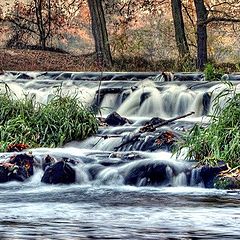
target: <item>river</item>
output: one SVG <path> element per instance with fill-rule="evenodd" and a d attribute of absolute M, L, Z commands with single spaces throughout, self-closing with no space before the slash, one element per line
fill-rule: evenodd
<path fill-rule="evenodd" d="M 217 190 L 204 188 L 202 183 L 197 183 L 192 180 L 187 185 L 187 178 L 183 169 L 187 169 L 191 163 L 178 160 L 163 148 L 150 152 L 143 150 L 143 143 L 127 145 L 118 151 L 118 155 L 112 156 L 113 149 L 121 143 L 121 139 L 101 139 L 96 135 L 82 142 L 76 142 L 68 144 L 62 148 L 50 149 L 32 149 L 33 155 L 39 158 L 47 154 L 59 156 L 69 156 L 80 161 L 80 165 L 77 169 L 77 183 L 68 185 L 47 185 L 40 182 L 43 174 L 42 170 L 37 170 L 34 176 L 24 183 L 12 182 L 0 184 L 0 239 L 145 239 L 240 239 L 239 231 L 240 217 L 240 193 L 236 191 Z M 122 114 L 134 120 L 134 124 L 130 126 L 107 128 L 100 128 L 99 134 L 125 135 L 136 131 L 143 121 L 153 116 L 168 118 L 194 110 L 197 114 L 170 127 L 177 131 L 183 127 L 189 128 L 193 123 L 204 119 L 204 107 L 202 103 L 203 94 L 217 88 L 216 84 L 203 82 L 174 83 L 166 85 L 160 82 L 156 84 L 150 80 L 143 86 L 141 85 L 137 91 L 133 91 L 133 86 L 140 86 L 138 82 L 109 81 L 103 82 L 101 87 L 113 89 L 101 98 L 101 106 L 105 115 L 114 110 L 118 110 Z M 9 73 L 2 78 L 21 96 L 23 89 L 37 96 L 44 103 L 51 95 L 53 81 L 48 79 L 49 75 L 43 77 L 35 73 L 28 74 L 34 79 L 26 81 L 16 73 Z M 166 171 L 169 177 L 168 186 L 148 185 L 144 176 L 134 186 L 123 183 L 129 173 L 137 166 L 146 166 L 150 163 L 154 163 L 155 168 L 165 162 L 169 167 Z M 99 88 L 99 83 L 88 79 L 80 84 L 73 81 L 73 73 L 69 82 L 60 82 L 65 88 L 73 92 L 78 91 L 89 106 L 94 100 L 94 94 Z M 95 165 L 97 170 L 100 164 L 102 167 L 94 180 L 89 177 L 89 169 Z M 0 159 L 5 159 L 11 155 L 2 153 Z M 171 169 L 177 169 L 177 174 L 173 174 Z M 211 111 L 211 105 L 207 111 Z"/>

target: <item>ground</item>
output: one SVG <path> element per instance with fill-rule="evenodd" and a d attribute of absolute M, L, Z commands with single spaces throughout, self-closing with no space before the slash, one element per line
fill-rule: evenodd
<path fill-rule="evenodd" d="M 93 57 L 84 55 L 80 56 L 75 56 L 70 54 L 44 51 L 36 50 L 9 49 L 0 49 L 0 70 L 23 71 L 40 71 L 38 70 L 45 71 L 90 71 L 96 69 L 94 62 Z"/>

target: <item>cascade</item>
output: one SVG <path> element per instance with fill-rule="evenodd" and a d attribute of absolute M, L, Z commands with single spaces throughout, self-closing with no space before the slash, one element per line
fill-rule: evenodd
<path fill-rule="evenodd" d="M 108 127 L 100 127 L 98 134 L 80 142 L 70 142 L 62 148 L 50 149 L 39 148 L 31 150 L 40 166 L 46 155 L 50 155 L 58 161 L 63 158 L 71 160 L 70 164 L 76 173 L 76 182 L 80 184 L 107 185 L 163 186 L 207 186 L 201 178 L 203 174 L 201 169 L 192 169 L 193 163 L 178 159 L 169 152 L 173 149 L 168 143 L 160 144 L 156 143 L 156 137 L 169 131 L 173 132 L 176 138 L 180 137 L 186 130 L 191 129 L 195 122 L 209 121 L 206 116 L 214 111 L 213 99 L 225 85 L 220 83 L 203 81 L 201 73 L 185 81 L 182 74 L 176 74 L 173 81 L 164 83 L 158 73 L 104 73 L 100 74 L 94 73 L 62 73 L 58 72 L 44 73 L 29 73 L 7 72 L 0 76 L 1 83 L 0 88 L 1 94 L 7 91 L 14 93 L 14 97 L 21 98 L 27 94 L 34 97 L 36 101 L 45 104 L 51 99 L 55 92 L 60 90 L 63 95 L 75 95 L 83 105 L 95 109 L 98 115 L 104 117 L 115 111 L 121 115 L 133 121 L 133 123 L 122 126 Z M 154 117 L 161 119 L 169 119 L 189 113 L 194 112 L 192 116 L 171 123 L 150 133 L 142 134 L 137 141 L 131 141 L 127 144 L 121 146 L 122 141 L 128 140 L 149 120 Z M 1 153 L 1 161 L 7 161 L 12 154 Z M 33 181 L 40 180 L 41 171 L 38 172 Z M 107 138 L 101 136 L 115 136 Z M 236 80 L 234 84 L 240 84 Z"/>

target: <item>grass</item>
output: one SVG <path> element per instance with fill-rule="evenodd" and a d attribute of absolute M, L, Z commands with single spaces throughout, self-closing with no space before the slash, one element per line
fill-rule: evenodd
<path fill-rule="evenodd" d="M 8 144 L 21 143 L 27 144 L 32 147 L 54 147 L 61 146 L 70 141 L 77 140 L 82 140 L 97 132 L 98 126 L 97 120 L 93 112 L 81 105 L 76 96 L 63 96 L 60 89 L 56 94 L 46 105 L 41 104 L 36 102 L 34 97 L 28 96 L 27 95 L 22 99 L 18 99 L 8 90 L 4 93 L 0 93 L 0 131 L 1 143 L 0 150 L 3 152 Z"/>
<path fill-rule="evenodd" d="M 189 149 L 187 157 L 189 159 L 194 159 L 198 161 L 201 165 L 207 164 L 213 166 L 215 166 L 222 162 L 227 164 L 231 167 L 235 167 L 240 165 L 240 93 L 238 93 L 234 90 L 232 85 L 229 84 L 229 87 L 223 91 L 215 98 L 214 103 L 215 111 L 211 118 L 211 122 L 209 126 L 204 128 L 203 126 L 199 125 L 195 125 L 194 127 L 186 137 L 182 143 L 180 143 L 178 151 L 186 146 Z M 230 93 L 231 97 L 228 97 Z"/>

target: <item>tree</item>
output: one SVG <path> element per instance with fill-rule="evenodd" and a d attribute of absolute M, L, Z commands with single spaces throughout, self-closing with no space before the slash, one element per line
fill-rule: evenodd
<path fill-rule="evenodd" d="M 176 42 L 179 54 L 182 57 L 189 55 L 189 49 L 185 32 L 183 17 L 182 10 L 182 4 L 181 0 L 171 0 L 172 14 L 174 23 L 175 35 Z"/>
<path fill-rule="evenodd" d="M 21 36 L 25 35 L 28 43 L 31 38 L 36 40 L 38 45 L 41 49 L 46 50 L 48 45 L 51 41 L 54 35 L 57 35 L 68 23 L 69 19 L 71 19 L 70 15 L 75 13 L 76 6 L 80 5 L 81 0 L 74 0 L 70 2 L 62 0 L 32 0 L 27 3 L 24 3 L 20 1 L 16 1 L 14 5 L 8 11 L 3 21 L 10 23 L 13 31 L 13 35 L 9 42 L 11 46 L 15 44 L 20 40 L 21 45 L 23 40 Z"/>
<path fill-rule="evenodd" d="M 236 17 L 240 15 L 240 5 L 238 0 L 228 0 L 230 1 L 218 0 L 214 1 L 214 4 L 208 3 L 210 2 L 205 3 L 204 0 L 194 0 L 196 10 L 197 22 L 197 65 L 198 69 L 202 70 L 207 62 L 208 58 L 207 39 L 208 35 L 207 34 L 207 26 L 211 23 L 236 23 L 240 22 L 240 18 Z"/>
<path fill-rule="evenodd" d="M 204 4 L 204 0 L 194 0 L 195 8 L 196 6 L 197 24 L 197 33 L 196 31 L 197 37 L 197 68 L 201 70 L 203 70 L 205 65 L 207 62 L 207 26 L 208 12 Z"/>
<path fill-rule="evenodd" d="M 100 66 L 111 66 L 112 64 L 112 58 L 111 54 L 110 47 L 107 30 L 105 17 L 102 2 L 102 0 L 88 0 L 88 4 L 90 12 L 92 23 L 92 31 L 95 42 L 95 50 L 97 55 L 97 59 Z"/>

